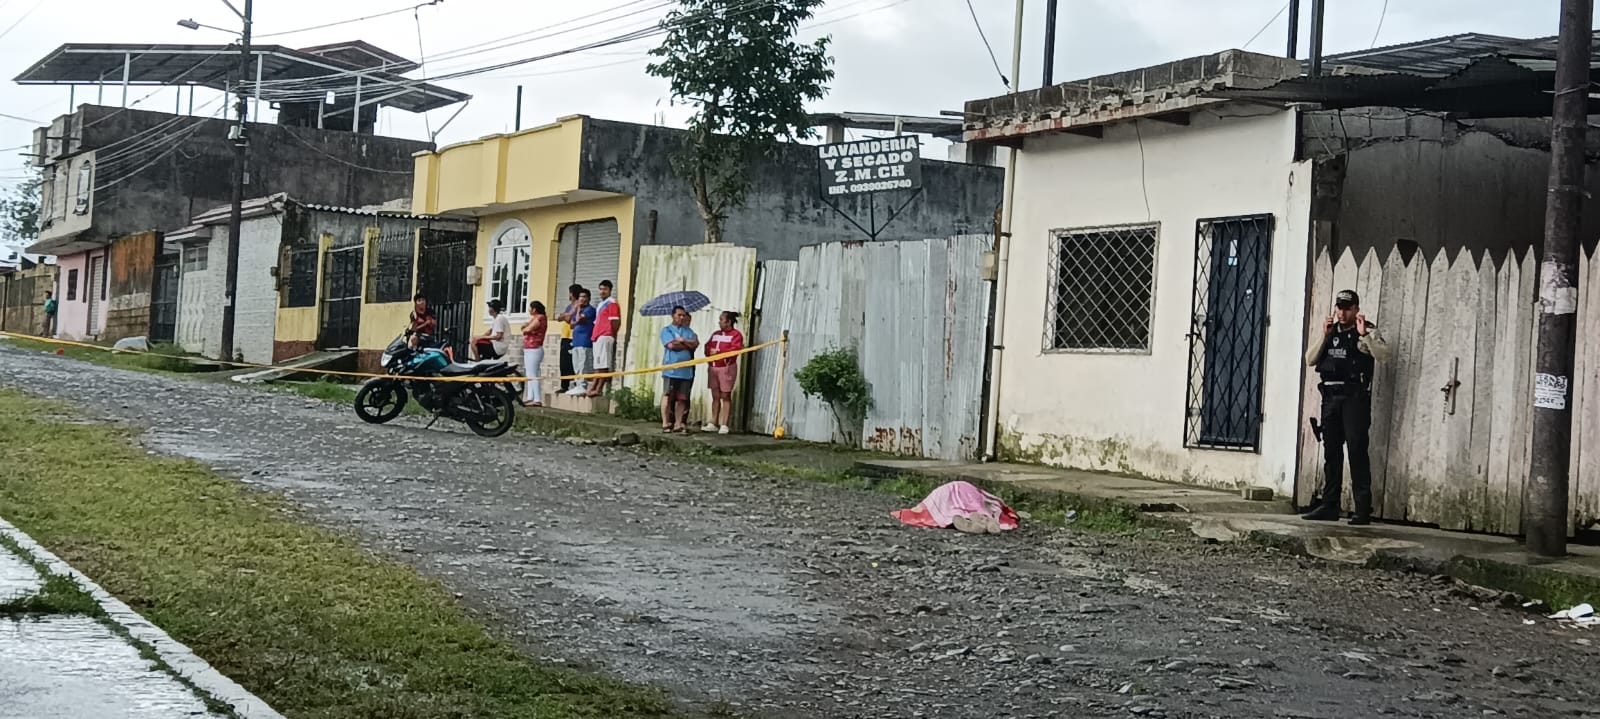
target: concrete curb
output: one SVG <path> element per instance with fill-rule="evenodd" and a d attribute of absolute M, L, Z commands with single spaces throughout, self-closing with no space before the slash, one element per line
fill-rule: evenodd
<path fill-rule="evenodd" d="M 263 701 L 218 671 L 183 645 L 152 624 L 86 576 L 46 549 L 17 527 L 0 518 L 0 534 L 8 538 L 53 573 L 71 578 L 93 597 L 110 620 L 123 628 L 135 639 L 147 645 L 179 676 L 218 701 L 228 705 L 242 719 L 286 719 Z"/>

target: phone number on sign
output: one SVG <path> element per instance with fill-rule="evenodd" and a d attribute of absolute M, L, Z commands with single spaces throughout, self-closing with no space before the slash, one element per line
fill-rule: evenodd
<path fill-rule="evenodd" d="M 830 187 L 828 190 L 830 195 L 837 195 L 896 190 L 912 189 L 915 185 L 911 179 L 898 179 L 885 181 L 862 183 Z"/>

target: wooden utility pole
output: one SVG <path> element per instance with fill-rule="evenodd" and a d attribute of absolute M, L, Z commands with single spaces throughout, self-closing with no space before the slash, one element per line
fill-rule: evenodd
<path fill-rule="evenodd" d="M 219 356 L 222 361 L 233 361 L 236 355 L 235 342 L 237 283 L 241 242 L 242 210 L 246 183 L 248 139 L 248 94 L 246 83 L 252 57 L 253 0 L 244 0 L 244 10 L 238 13 L 243 23 L 240 44 L 239 64 L 235 83 L 237 124 L 232 134 L 233 148 L 232 193 L 224 284 L 224 301 Z M 257 93 L 259 103 L 260 85 L 258 78 Z M 359 101 L 355 111 L 359 116 Z"/>
<path fill-rule="evenodd" d="M 1056 57 L 1055 45 L 1056 41 L 1057 27 L 1058 0 L 1046 0 L 1045 25 L 1043 56 L 1042 87 L 1049 87 L 1053 85 L 1053 75 Z"/>
<path fill-rule="evenodd" d="M 1589 88 L 1593 0 L 1562 0 L 1553 101 L 1551 159 L 1539 288 L 1540 313 L 1535 382 L 1531 469 L 1523 504 L 1524 543 L 1529 552 L 1548 557 L 1565 556 L 1567 545 L 1572 416 L 1570 388 L 1575 356 L 1578 245 L 1585 180 L 1585 144 Z"/>

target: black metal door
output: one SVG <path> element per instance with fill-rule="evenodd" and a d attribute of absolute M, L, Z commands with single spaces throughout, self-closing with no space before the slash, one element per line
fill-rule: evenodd
<path fill-rule="evenodd" d="M 359 338 L 359 324 L 362 302 L 362 276 L 364 247 L 358 246 L 328 250 L 325 257 L 319 349 L 340 349 L 357 347 Z"/>
<path fill-rule="evenodd" d="M 425 295 L 437 319 L 440 331 L 449 333 L 456 357 L 466 357 L 466 339 L 473 334 L 470 322 L 471 317 L 472 288 L 467 282 L 467 272 L 475 254 L 475 233 L 427 229 L 421 231 L 418 273 L 419 291 Z M 527 308 L 507 308 L 508 312 L 522 312 Z"/>
<path fill-rule="evenodd" d="M 1188 405 L 1185 442 L 1187 446 L 1223 449 L 1258 450 L 1262 417 L 1263 368 L 1273 216 L 1269 215 L 1204 219 L 1198 222 L 1188 388 Z"/>
<path fill-rule="evenodd" d="M 178 255 L 160 257 L 156 262 L 150 316 L 150 341 L 155 342 L 174 342 L 177 322 L 179 297 Z"/>

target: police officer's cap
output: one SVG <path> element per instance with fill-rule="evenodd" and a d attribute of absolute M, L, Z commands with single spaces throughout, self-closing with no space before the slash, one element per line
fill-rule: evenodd
<path fill-rule="evenodd" d="M 1359 306 L 1360 300 L 1358 295 L 1355 291 L 1346 289 L 1338 292 L 1335 299 L 1335 305 L 1339 307 Z"/>

